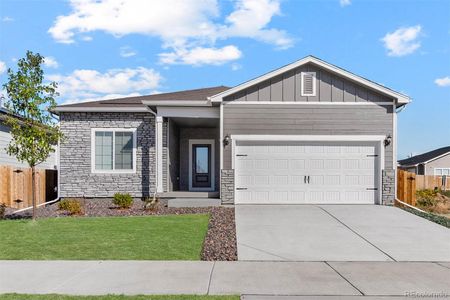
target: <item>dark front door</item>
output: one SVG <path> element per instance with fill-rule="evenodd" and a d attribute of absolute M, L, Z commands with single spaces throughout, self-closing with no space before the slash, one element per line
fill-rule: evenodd
<path fill-rule="evenodd" d="M 207 144 L 193 144 L 192 155 L 193 155 L 192 160 L 192 188 L 206 188 L 211 187 L 211 145 Z"/>

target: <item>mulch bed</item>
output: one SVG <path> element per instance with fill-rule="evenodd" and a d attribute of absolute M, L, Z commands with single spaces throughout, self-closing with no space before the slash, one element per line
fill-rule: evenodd
<path fill-rule="evenodd" d="M 210 220 L 201 256 L 201 260 L 212 261 L 230 261 L 237 260 L 237 252 L 235 227 L 234 208 L 230 207 L 181 208 L 170 208 L 160 203 L 155 211 L 143 210 L 143 203 L 139 200 L 135 200 L 131 209 L 120 209 L 114 206 L 110 199 L 81 199 L 84 215 L 75 217 L 96 217 L 119 216 L 135 216 L 158 215 L 206 214 L 210 214 Z M 62 217 L 70 217 L 67 212 L 58 210 L 58 202 L 47 206 L 39 207 L 37 211 L 38 218 Z M 12 210 L 6 210 L 6 218 L 11 219 L 31 218 L 31 210 L 13 215 L 11 215 Z"/>

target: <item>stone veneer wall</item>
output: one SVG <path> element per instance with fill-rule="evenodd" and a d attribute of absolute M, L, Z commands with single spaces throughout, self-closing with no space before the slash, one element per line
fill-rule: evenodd
<path fill-rule="evenodd" d="M 383 170 L 382 173 L 382 204 L 387 205 L 393 205 L 396 194 L 395 196 L 395 170 L 391 169 L 387 170 Z"/>
<path fill-rule="evenodd" d="M 221 198 L 222 204 L 233 204 L 235 199 L 234 198 L 234 169 L 222 169 L 221 172 Z"/>
<path fill-rule="evenodd" d="M 111 197 L 117 192 L 128 192 L 134 197 L 147 196 L 155 190 L 155 128 L 154 115 L 147 113 L 61 113 L 60 118 L 61 129 L 65 136 L 65 140 L 60 144 L 60 197 Z M 91 173 L 91 128 L 137 128 L 136 173 L 120 174 L 105 174 Z"/>

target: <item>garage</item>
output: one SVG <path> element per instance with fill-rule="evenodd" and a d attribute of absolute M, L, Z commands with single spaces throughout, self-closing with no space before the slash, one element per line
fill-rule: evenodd
<path fill-rule="evenodd" d="M 379 203 L 380 177 L 380 167 L 383 157 L 382 148 L 379 140 L 334 141 L 304 141 L 300 140 L 286 141 L 264 140 L 246 140 L 242 138 L 234 142 L 235 196 L 236 204 L 372 204 Z"/>

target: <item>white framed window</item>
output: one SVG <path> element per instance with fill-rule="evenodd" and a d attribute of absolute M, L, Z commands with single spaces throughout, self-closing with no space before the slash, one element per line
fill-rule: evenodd
<path fill-rule="evenodd" d="M 136 128 L 93 128 L 91 131 L 91 173 L 136 173 Z"/>
<path fill-rule="evenodd" d="M 434 175 L 439 176 L 445 175 L 450 176 L 450 168 L 435 168 L 434 171 Z"/>
<path fill-rule="evenodd" d="M 301 72 L 301 96 L 316 96 L 316 72 Z"/>

